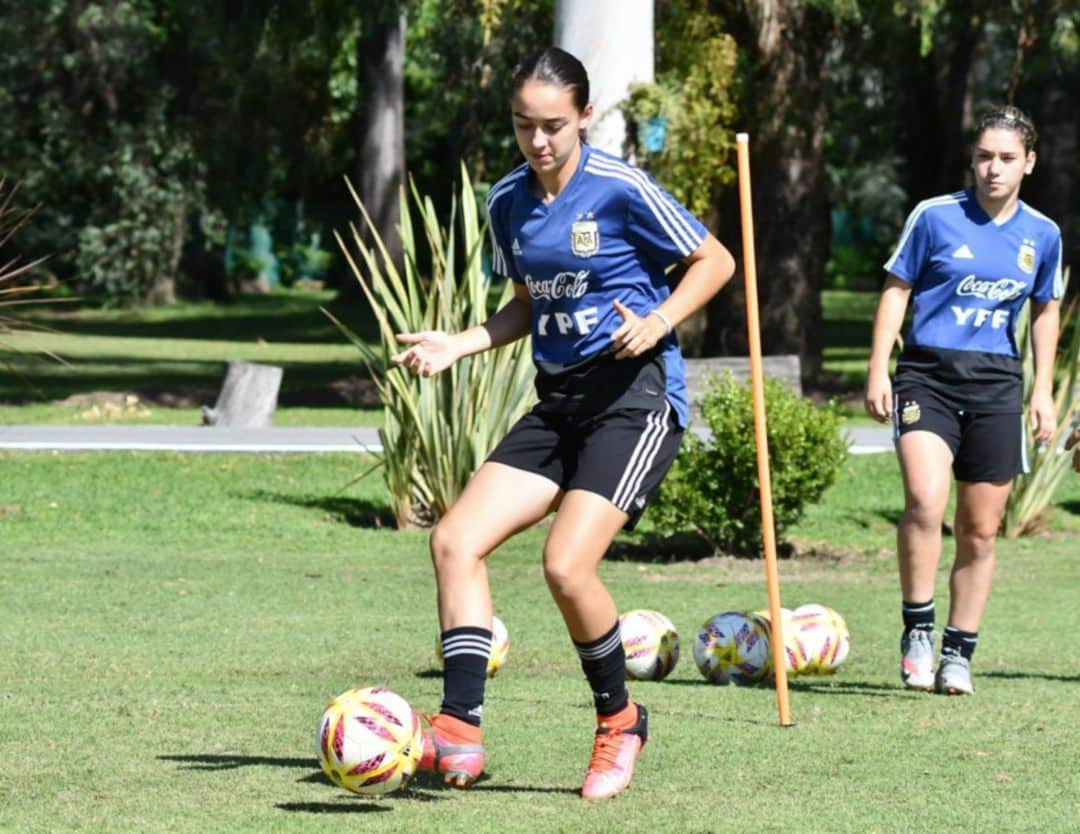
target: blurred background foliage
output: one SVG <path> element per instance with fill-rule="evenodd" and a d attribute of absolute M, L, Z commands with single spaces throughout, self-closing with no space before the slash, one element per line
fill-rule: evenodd
<path fill-rule="evenodd" d="M 329 242 L 355 213 L 341 178 L 374 163 L 359 157 L 364 124 L 366 40 L 376 20 L 403 14 L 405 33 L 403 106 L 406 142 L 400 166 L 439 207 L 449 207 L 461 159 L 481 191 L 518 160 L 506 107 L 509 76 L 518 57 L 552 39 L 555 0 L 96 0 L 0 1 L 0 175 L 21 185 L 20 198 L 39 213 L 13 244 L 27 260 L 49 254 L 48 274 L 73 291 L 116 305 L 153 305 L 183 297 L 225 299 L 242 287 L 236 276 L 272 261 L 274 282 L 319 278 L 335 287 L 354 280 Z M 776 305 L 815 305 L 823 286 L 877 289 L 881 264 L 907 211 L 920 199 L 964 185 L 968 132 L 975 114 L 988 103 L 1012 100 L 1032 113 L 1040 130 L 1040 161 L 1023 197 L 1063 225 L 1069 263 L 1077 247 L 1079 10 L 1066 0 L 1008 0 L 996 2 L 921 0 L 655 0 L 656 83 L 637 91 L 626 109 L 639 125 L 662 114 L 667 130 L 663 150 L 638 149 L 638 161 L 699 214 L 732 248 L 733 132 L 748 129 L 758 144 L 755 172 L 757 226 L 779 229 L 776 240 L 759 242 L 764 303 L 774 281 Z M 815 316 L 801 314 L 764 322 L 766 349 L 814 354 L 815 342 L 785 343 L 785 332 L 812 330 Z M 717 353 L 739 349 L 705 335 L 702 347 Z"/>

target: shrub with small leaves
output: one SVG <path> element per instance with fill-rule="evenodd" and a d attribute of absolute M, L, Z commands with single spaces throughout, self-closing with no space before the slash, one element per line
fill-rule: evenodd
<path fill-rule="evenodd" d="M 704 439 L 688 431 L 684 444 L 648 515 L 660 532 L 667 534 L 695 532 L 719 550 L 744 555 L 760 555 L 762 547 L 761 516 L 752 399 L 750 387 L 727 375 L 711 379 L 701 399 L 701 413 L 711 435 Z M 765 380 L 766 418 L 774 519 L 777 535 L 799 520 L 807 504 L 816 502 L 833 482 L 848 453 L 837 408 L 831 404 L 820 408 L 772 379 Z"/>

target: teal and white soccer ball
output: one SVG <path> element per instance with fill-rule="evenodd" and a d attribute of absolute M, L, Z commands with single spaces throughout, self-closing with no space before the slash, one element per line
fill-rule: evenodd
<path fill-rule="evenodd" d="M 673 670 L 679 659 L 680 649 L 679 635 L 673 623 L 663 614 L 655 610 L 635 609 L 620 616 L 619 622 L 622 641 L 626 656 L 626 675 L 629 680 L 661 680 Z"/>

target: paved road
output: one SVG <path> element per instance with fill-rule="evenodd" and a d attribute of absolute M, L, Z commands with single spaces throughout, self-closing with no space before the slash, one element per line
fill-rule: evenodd
<path fill-rule="evenodd" d="M 295 453 L 326 452 L 381 452 L 377 431 L 372 428 L 309 428 L 297 427 L 254 429 L 205 427 L 107 425 L 83 426 L 56 425 L 0 425 L 0 449 L 62 451 L 145 450 L 198 452 L 272 452 Z M 891 434 L 888 428 L 862 427 L 849 430 L 852 454 L 865 454 L 892 451 Z"/>

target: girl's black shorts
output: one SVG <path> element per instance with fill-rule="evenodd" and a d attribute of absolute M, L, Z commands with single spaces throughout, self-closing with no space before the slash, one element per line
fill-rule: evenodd
<path fill-rule="evenodd" d="M 953 407 L 928 389 L 915 386 L 900 386 L 894 394 L 893 427 L 894 442 L 903 434 L 915 431 L 928 431 L 942 438 L 952 453 L 954 477 L 960 482 L 1005 482 L 1028 469 L 1022 414 L 973 412 Z"/>
<path fill-rule="evenodd" d="M 601 495 L 630 516 L 624 528 L 633 529 L 675 459 L 683 433 L 672 408 L 665 402 L 660 410 L 633 408 L 616 408 L 597 414 L 567 414 L 547 412 L 539 405 L 519 420 L 491 454 L 488 460 L 540 475 L 556 483 L 562 490 L 581 489 Z"/>

